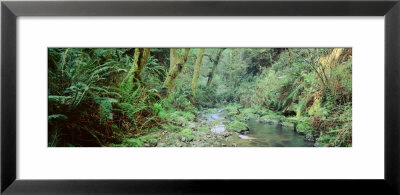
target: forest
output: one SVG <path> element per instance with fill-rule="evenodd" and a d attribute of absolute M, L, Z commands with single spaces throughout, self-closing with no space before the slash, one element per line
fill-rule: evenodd
<path fill-rule="evenodd" d="M 352 147 L 352 48 L 347 48 L 48 48 L 48 147 Z"/>

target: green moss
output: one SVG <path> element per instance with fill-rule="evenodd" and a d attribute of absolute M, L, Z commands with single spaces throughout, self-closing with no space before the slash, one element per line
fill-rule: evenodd
<path fill-rule="evenodd" d="M 285 119 L 285 117 L 274 112 L 267 110 L 265 112 L 264 110 L 262 117 L 259 119 L 276 119 L 284 121 Z"/>
<path fill-rule="evenodd" d="M 299 122 L 296 127 L 296 131 L 299 133 L 303 134 L 307 134 L 307 133 L 312 131 L 313 130 L 309 123 L 307 122 Z"/>
<path fill-rule="evenodd" d="M 232 112 L 237 113 L 239 109 L 241 106 L 240 104 L 230 104 L 223 109 L 229 113 Z"/>
<path fill-rule="evenodd" d="M 245 123 L 238 121 L 234 121 L 230 123 L 227 126 L 227 130 L 238 132 L 240 132 L 247 131 L 248 129 L 247 123 L 246 125 Z"/>
<path fill-rule="evenodd" d="M 162 128 L 169 131 L 174 132 L 178 132 L 181 128 L 175 125 L 168 123 L 169 124 L 165 124 L 161 125 Z"/>
<path fill-rule="evenodd" d="M 230 118 L 237 114 L 237 112 L 229 112 L 225 114 L 225 116 Z"/>
<path fill-rule="evenodd" d="M 211 129 L 208 127 L 206 127 L 202 126 L 204 127 L 199 127 L 198 130 L 202 132 L 210 132 Z"/>
<path fill-rule="evenodd" d="M 282 122 L 281 124 L 282 126 L 291 127 L 293 128 L 294 126 L 294 124 L 290 122 Z"/>
<path fill-rule="evenodd" d="M 190 112 L 180 111 L 176 111 L 169 114 L 169 115 L 165 117 L 167 121 L 168 121 L 177 125 L 184 126 L 189 122 L 187 121 L 193 121 L 195 117 L 195 115 L 194 114 Z"/>
<path fill-rule="evenodd" d="M 236 115 L 233 116 L 232 119 L 238 121 L 244 122 L 247 121 L 252 118 L 258 118 L 259 116 L 259 115 L 249 112 L 244 112 L 246 113 L 241 112 L 240 114 Z"/>
<path fill-rule="evenodd" d="M 259 109 L 261 110 L 257 110 L 256 114 L 260 115 L 261 116 L 267 115 L 274 112 L 271 111 L 266 109 Z"/>
<path fill-rule="evenodd" d="M 217 111 L 217 109 L 215 108 L 212 108 L 205 110 L 205 113 L 209 113 L 208 114 L 212 113 L 216 113 Z"/>
<path fill-rule="evenodd" d="M 256 109 L 252 108 L 244 108 L 246 109 L 242 109 L 241 112 L 241 113 L 248 114 L 250 113 L 253 114 L 257 112 Z"/>
<path fill-rule="evenodd" d="M 177 125 L 183 126 L 187 124 L 188 120 L 183 116 L 182 117 L 181 113 L 178 111 L 175 112 L 170 114 L 170 116 L 168 116 L 167 121 L 168 121 Z"/>
<path fill-rule="evenodd" d="M 270 124 L 278 124 L 278 123 L 284 126 L 294 126 L 288 122 L 288 119 L 282 115 L 279 114 L 269 110 L 265 110 L 263 113 L 265 114 L 261 117 L 259 119 L 260 122 Z"/>
<path fill-rule="evenodd" d="M 194 135 L 191 129 L 187 128 L 183 129 L 180 133 L 181 134 L 179 134 L 183 141 L 192 141 L 194 139 Z"/>

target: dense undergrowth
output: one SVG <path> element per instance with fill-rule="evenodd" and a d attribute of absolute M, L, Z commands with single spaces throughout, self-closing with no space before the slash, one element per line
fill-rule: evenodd
<path fill-rule="evenodd" d="M 282 125 L 294 125 L 297 131 L 310 141 L 315 141 L 321 146 L 352 146 L 352 49 L 335 48 L 329 49 L 289 49 L 285 48 L 271 49 L 206 49 L 199 63 L 200 49 L 174 49 L 82 48 L 50 48 L 48 59 L 48 126 L 48 146 L 128 146 L 135 147 L 156 145 L 158 136 L 155 132 L 164 131 L 172 132 L 179 140 L 190 141 L 194 138 L 191 126 L 201 111 L 211 108 L 224 108 L 232 121 L 227 127 L 228 130 L 239 131 L 247 128 L 246 121 L 253 117 L 267 123 L 278 123 Z M 199 71 L 198 81 L 192 77 L 197 66 Z M 201 126 L 196 129 L 202 131 L 209 131 L 209 127 Z"/>

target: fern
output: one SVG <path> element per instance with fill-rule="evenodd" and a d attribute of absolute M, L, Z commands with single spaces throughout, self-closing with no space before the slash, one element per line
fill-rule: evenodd
<path fill-rule="evenodd" d="M 68 119 L 68 117 L 66 115 L 62 114 L 52 114 L 54 115 L 49 115 L 48 118 L 48 120 L 55 119 Z"/>

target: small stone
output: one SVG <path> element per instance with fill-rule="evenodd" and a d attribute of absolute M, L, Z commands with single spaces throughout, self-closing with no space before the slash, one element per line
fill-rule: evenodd
<path fill-rule="evenodd" d="M 156 146 L 161 147 L 165 147 L 167 145 L 164 143 L 160 143 Z"/>
<path fill-rule="evenodd" d="M 194 128 L 197 126 L 193 123 L 191 122 L 189 122 L 188 125 L 188 127 L 193 129 Z"/>

